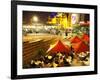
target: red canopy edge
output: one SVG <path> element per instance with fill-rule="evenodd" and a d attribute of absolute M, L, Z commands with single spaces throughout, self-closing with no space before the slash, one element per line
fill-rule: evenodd
<path fill-rule="evenodd" d="M 83 41 L 88 42 L 90 41 L 90 38 L 88 34 L 83 34 L 82 39 Z"/>
<path fill-rule="evenodd" d="M 89 46 L 82 41 L 78 43 L 74 43 L 72 44 L 72 48 L 73 48 L 75 53 L 86 52 L 84 51 L 89 51 Z"/>
<path fill-rule="evenodd" d="M 70 41 L 72 42 L 70 43 L 76 43 L 82 41 L 78 36 L 73 37 Z"/>
<path fill-rule="evenodd" d="M 48 53 L 56 53 L 60 52 L 69 53 L 70 51 L 69 45 L 68 47 L 66 44 L 66 46 L 59 40 L 54 46 L 54 47 L 48 49 L 47 52 Z"/>

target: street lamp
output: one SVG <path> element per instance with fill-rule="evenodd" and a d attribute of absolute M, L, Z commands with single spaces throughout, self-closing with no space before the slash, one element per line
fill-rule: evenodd
<path fill-rule="evenodd" d="M 33 16 L 33 20 L 34 22 L 38 22 L 38 17 L 37 16 Z"/>
<path fill-rule="evenodd" d="M 36 31 L 38 28 L 37 27 L 38 17 L 37 16 L 33 16 L 32 20 L 33 22 L 33 26 L 34 24 Z M 37 34 L 37 31 L 36 32 Z"/>

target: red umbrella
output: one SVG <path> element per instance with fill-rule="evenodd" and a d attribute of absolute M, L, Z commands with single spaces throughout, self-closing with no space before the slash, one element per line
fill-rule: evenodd
<path fill-rule="evenodd" d="M 86 52 L 84 51 L 89 51 L 89 46 L 82 41 L 81 42 L 75 43 L 72 44 L 72 48 L 73 48 L 75 53 Z"/>
<path fill-rule="evenodd" d="M 78 36 L 76 36 L 71 39 L 71 43 L 76 43 L 82 41 Z"/>
<path fill-rule="evenodd" d="M 65 46 L 60 40 L 54 45 L 54 47 L 48 49 L 47 53 L 55 53 L 62 52 L 69 53 L 70 51 L 70 50 L 69 46 Z"/>
<path fill-rule="evenodd" d="M 86 42 L 89 42 L 90 39 L 88 34 L 84 34 L 82 37 L 82 40 Z"/>

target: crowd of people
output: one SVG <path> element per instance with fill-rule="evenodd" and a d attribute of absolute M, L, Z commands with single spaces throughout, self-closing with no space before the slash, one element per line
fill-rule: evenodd
<path fill-rule="evenodd" d="M 77 55 L 73 53 L 71 53 L 68 55 L 64 54 L 66 53 L 62 53 L 58 52 L 60 53 L 56 53 L 53 55 L 48 55 L 42 56 L 42 55 L 36 58 L 31 60 L 30 64 L 30 68 L 50 68 L 54 67 L 52 68 L 59 67 L 63 67 L 72 66 L 73 64 L 74 59 L 79 59 L 77 60 L 82 62 L 82 65 L 86 65 L 85 62 L 87 62 L 89 58 L 89 52 L 84 52 L 86 53 L 83 52 Z"/>

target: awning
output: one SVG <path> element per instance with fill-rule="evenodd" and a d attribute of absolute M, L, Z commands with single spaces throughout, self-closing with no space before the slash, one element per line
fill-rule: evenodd
<path fill-rule="evenodd" d="M 69 53 L 70 51 L 69 45 L 68 47 L 66 44 L 66 46 L 59 40 L 54 46 L 49 48 L 47 52 L 48 53 L 55 53 L 53 54 L 61 52 L 64 53 Z"/>
<path fill-rule="evenodd" d="M 76 43 L 82 41 L 78 36 L 73 37 L 70 41 L 72 43 Z"/>
<path fill-rule="evenodd" d="M 83 34 L 82 39 L 83 41 L 88 42 L 89 42 L 90 39 L 88 34 Z"/>
<path fill-rule="evenodd" d="M 75 53 L 86 52 L 84 51 L 89 51 L 89 46 L 82 41 L 81 42 L 75 43 L 72 44 L 72 48 L 73 48 Z"/>

